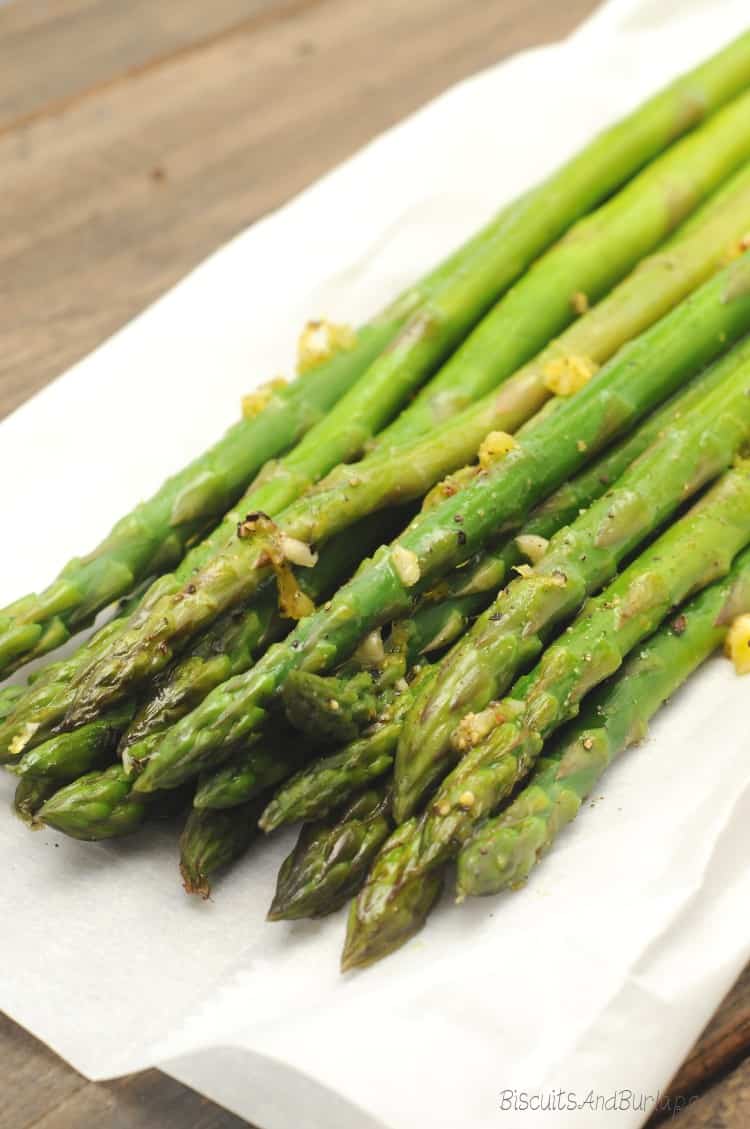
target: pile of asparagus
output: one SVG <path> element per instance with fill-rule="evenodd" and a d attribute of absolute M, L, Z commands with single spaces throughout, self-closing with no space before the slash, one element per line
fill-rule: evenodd
<path fill-rule="evenodd" d="M 521 198 L 369 322 L 355 330 L 322 321 L 308 324 L 301 338 L 299 376 L 289 384 L 276 380 L 245 399 L 243 418 L 221 440 L 120 521 L 97 549 L 69 563 L 47 589 L 0 609 L 0 674 L 7 675 L 59 646 L 119 600 L 117 613 L 69 655 L 0 690 L 0 760 L 18 779 L 14 808 L 27 821 L 91 842 L 134 833 L 156 817 L 181 818 L 180 866 L 186 891 L 208 897 L 213 874 L 237 862 L 259 835 L 301 822 L 297 845 L 281 867 L 270 920 L 326 915 L 352 899 L 342 966 L 364 966 L 400 946 L 424 924 L 455 861 L 458 900 L 519 886 L 581 806 L 613 758 L 641 737 L 661 704 L 723 643 L 742 673 L 750 667 L 750 32 L 646 102 Z"/>

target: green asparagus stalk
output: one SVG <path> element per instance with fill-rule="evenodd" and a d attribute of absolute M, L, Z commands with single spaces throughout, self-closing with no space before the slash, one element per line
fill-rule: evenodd
<path fill-rule="evenodd" d="M 131 779 L 121 764 L 114 764 L 105 769 L 88 773 L 57 790 L 37 813 L 38 821 L 81 841 L 97 841 L 125 836 L 137 832 L 148 820 L 167 819 L 173 817 L 189 807 L 192 789 L 180 789 L 154 797 L 133 795 Z"/>
<path fill-rule="evenodd" d="M 115 616 L 101 627 L 83 647 L 64 659 L 49 663 L 31 675 L 22 693 L 17 699 L 13 710 L 4 720 L 0 720 L 0 764 L 17 762 L 24 751 L 43 742 L 54 733 L 57 726 L 64 716 L 64 707 L 60 704 L 75 676 L 98 650 L 105 646 L 115 633 L 121 629 L 142 599 L 146 586 L 144 585 L 129 598 L 120 602 Z"/>
<path fill-rule="evenodd" d="M 52 796 L 59 786 L 57 782 L 49 778 L 39 778 L 28 775 L 23 777 L 19 780 L 14 796 L 13 807 L 16 814 L 33 830 L 41 828 L 42 824 L 37 817 L 39 811 L 46 801 Z"/>
<path fill-rule="evenodd" d="M 419 371 L 411 363 L 418 339 L 409 334 L 403 364 L 392 367 L 399 348 L 387 352 L 323 422 L 243 500 L 247 513 L 275 516 L 286 536 L 318 544 L 378 507 L 420 496 L 445 474 L 469 461 L 489 430 L 514 430 L 539 408 L 549 396 L 545 368 L 569 342 L 560 343 L 536 365 L 520 373 L 499 395 L 492 393 L 456 419 L 454 411 L 491 390 L 542 347 L 575 317 L 570 295 L 585 288 L 592 299 L 600 296 L 670 232 L 686 214 L 750 152 L 750 93 L 735 102 L 653 164 L 593 216 L 581 222 L 512 289 L 452 360 L 449 378 L 438 380 L 441 417 L 454 416 L 438 434 L 420 438 L 428 425 L 409 424 L 416 407 L 408 409 L 399 428 L 401 458 L 392 457 L 389 439 L 384 453 L 334 471 L 314 494 L 292 500 L 335 463 L 356 453 L 384 421 L 395 399 L 410 391 L 402 382 Z M 90 719 L 96 711 L 162 670 L 188 640 L 224 611 L 248 600 L 269 572 L 268 538 L 254 535 L 259 523 L 246 521 L 223 550 L 180 589 L 163 597 L 122 635 L 82 678 L 67 720 L 72 726 Z M 593 347 L 587 365 L 606 358 L 633 330 L 650 323 L 714 270 L 725 249 L 724 240 L 715 242 L 716 227 L 737 232 L 737 213 L 712 207 L 699 233 L 680 254 L 692 267 L 683 275 L 682 264 L 656 262 L 606 312 L 573 337 L 573 343 L 588 339 Z M 750 181 L 746 174 L 733 197 L 746 214 L 750 205 Z M 432 348 L 439 331 L 420 329 Z M 603 321 L 609 332 L 605 337 L 594 332 Z"/>
<path fill-rule="evenodd" d="M 321 917 L 337 910 L 359 889 L 376 854 L 392 830 L 393 824 L 390 812 L 390 796 L 383 787 L 365 791 L 330 819 L 303 827 L 295 848 L 285 860 L 279 872 L 276 891 L 268 916 L 271 921 Z"/>
<path fill-rule="evenodd" d="M 750 611 L 750 551 L 746 550 L 736 559 L 729 576 L 699 594 L 631 657 L 613 682 L 605 684 L 587 700 L 583 711 L 539 761 L 527 785 L 500 816 L 489 819 L 477 829 L 458 855 L 457 897 L 489 895 L 522 885 L 540 858 L 549 851 L 560 832 L 571 822 L 613 759 L 646 736 L 651 718 L 691 675 L 723 642 L 734 617 Z"/>
<path fill-rule="evenodd" d="M 140 791 L 172 787 L 212 766 L 228 747 L 245 739 L 261 723 L 289 673 L 296 668 L 320 672 L 332 669 L 353 651 L 360 639 L 379 625 L 408 614 L 420 592 L 481 549 L 501 529 L 515 528 L 532 507 L 607 445 L 630 428 L 750 328 L 750 258 L 742 256 L 619 354 L 584 389 L 567 401 L 503 459 L 488 468 L 460 492 L 416 518 L 395 542 L 381 548 L 321 610 L 303 620 L 284 641 L 271 647 L 253 669 L 216 687 L 198 707 L 171 729 L 135 784 Z"/>
<path fill-rule="evenodd" d="M 292 730 L 282 727 L 274 732 L 251 743 L 234 754 L 214 772 L 205 775 L 200 781 L 194 799 L 194 806 L 199 809 L 224 809 L 244 804 L 290 775 L 314 755 L 316 747 Z"/>
<path fill-rule="evenodd" d="M 122 628 L 125 617 L 120 616 L 106 624 L 86 646 L 65 659 L 49 664 L 40 675 L 24 689 L 13 710 L 4 721 L 0 722 L 0 764 L 16 763 L 25 750 L 46 740 L 64 716 L 64 707 L 59 706 L 71 684 L 73 679 L 97 648 L 102 647 L 114 633 Z"/>
<path fill-rule="evenodd" d="M 209 692 L 227 678 L 248 668 L 270 643 L 284 635 L 289 623 L 280 613 L 275 591 L 268 584 L 252 608 L 222 616 L 198 640 L 195 646 L 168 670 L 156 683 L 122 736 L 120 748 L 125 763 L 133 768 L 147 759 L 149 749 L 156 746 L 161 733 L 200 703 Z M 94 721 L 71 732 L 80 734 Z"/>
<path fill-rule="evenodd" d="M 584 601 L 612 578 L 623 560 L 692 495 L 729 465 L 750 436 L 750 340 L 716 364 L 722 378 L 648 450 L 631 467 L 608 492 L 553 537 L 531 575 L 519 577 L 504 589 L 441 663 L 439 674 L 415 701 L 403 728 L 396 760 L 394 804 L 397 821 L 402 822 L 413 813 L 430 787 L 447 772 L 459 754 L 453 735 L 462 717 L 468 720 L 505 692 L 516 675 L 537 659 L 552 628 L 574 615 Z"/>
<path fill-rule="evenodd" d="M 59 782 L 69 782 L 84 774 L 109 764 L 115 757 L 121 732 L 133 716 L 133 705 L 126 703 L 105 714 L 99 719 L 75 731 L 56 735 L 25 753 L 13 770 L 22 777 L 28 775 L 39 778 L 47 778 Z"/>
<path fill-rule="evenodd" d="M 14 711 L 20 699 L 25 692 L 25 686 L 14 684 L 3 688 L 0 692 L 0 723 L 4 722 Z"/>
<path fill-rule="evenodd" d="M 216 872 L 228 868 L 244 854 L 258 834 L 257 820 L 262 806 L 262 801 L 255 801 L 226 811 L 200 811 L 195 808 L 191 809 L 180 839 L 180 870 L 185 891 L 190 894 L 196 894 L 205 900 L 211 896 L 210 880 Z"/>
<path fill-rule="evenodd" d="M 538 665 L 518 682 L 494 712 L 495 725 L 444 780 L 423 816 L 401 824 L 395 837 L 384 845 L 351 912 L 343 960 L 343 968 L 368 964 L 400 946 L 422 926 L 430 907 L 423 884 L 428 877 L 428 891 L 436 890 L 439 876 L 485 817 L 490 816 L 532 768 L 545 742 L 562 724 L 577 715 L 583 697 L 618 670 L 626 656 L 668 616 L 672 607 L 727 573 L 735 556 L 750 542 L 750 462 L 728 472 L 689 513 L 662 535 L 586 608 L 571 628 L 547 650 Z"/>
<path fill-rule="evenodd" d="M 430 676 L 430 667 L 414 666 L 415 660 L 439 638 L 447 638 L 465 627 L 469 613 L 481 598 L 480 594 L 454 598 L 441 605 L 419 609 L 413 620 L 405 624 L 392 651 L 384 655 L 383 670 L 377 679 L 362 669 L 350 680 L 330 680 L 299 672 L 298 694 L 292 687 L 289 720 L 302 721 L 302 715 L 315 705 L 315 695 L 323 687 L 330 694 L 330 682 L 341 685 L 348 700 L 343 699 L 338 711 L 330 708 L 331 699 L 318 702 L 320 715 L 316 723 L 297 726 L 313 743 L 285 734 L 270 745 L 254 743 L 233 755 L 215 771 L 204 775 L 194 798 L 196 808 L 226 808 L 243 802 L 294 773 L 287 786 L 283 785 L 272 808 L 281 822 L 327 814 L 331 807 L 339 804 L 356 788 L 384 774 L 392 764 L 397 734 L 412 698 L 414 686 Z M 354 726 L 353 717 L 346 712 L 349 698 L 354 706 L 352 682 L 360 683 L 373 707 L 371 725 L 361 739 L 354 739 L 337 755 L 315 760 L 296 771 L 300 764 L 310 760 L 316 750 L 314 742 L 329 742 Z M 304 803 L 312 814 L 301 816 L 290 813 Z M 341 713 L 345 725 L 337 732 L 334 721 Z M 403 676 L 409 670 L 412 681 L 408 684 Z M 286 697 L 291 677 L 284 688 Z M 482 573 L 490 571 L 485 564 Z"/>
<path fill-rule="evenodd" d="M 54 793 L 37 814 L 39 821 L 74 838 L 86 841 L 97 841 L 132 834 L 140 828 L 148 817 L 153 801 L 150 797 L 132 796 L 131 782 L 121 765 L 117 764 L 104 770 L 87 773 Z"/>
<path fill-rule="evenodd" d="M 199 639 L 196 645 L 158 680 L 153 693 L 142 702 L 121 743 L 121 748 L 132 762 L 144 762 L 155 737 L 199 704 L 210 690 L 227 679 L 248 669 L 270 642 L 283 636 L 289 630 L 289 622 L 279 609 L 274 585 L 270 584 L 247 610 L 231 612 L 217 620 Z M 300 570 L 298 580 L 303 593 L 315 603 L 325 599 L 350 576 L 366 551 L 374 548 L 404 523 L 405 513 L 397 508 L 361 524 L 328 545 L 314 568 Z"/>
<path fill-rule="evenodd" d="M 39 819 L 75 838 L 92 841 L 129 834 L 139 829 L 146 820 L 160 813 L 168 815 L 179 809 L 182 799 L 181 791 L 173 801 L 171 793 L 142 797 L 133 791 L 134 777 L 125 766 L 117 764 L 100 771 L 87 772 L 57 791 L 39 814 Z M 311 753 L 311 747 L 302 741 L 279 738 L 263 741 L 257 733 L 246 749 L 231 756 L 223 770 L 204 781 L 192 801 L 199 810 L 229 809 L 244 806 L 299 767 Z M 59 789 L 59 777 L 54 786 Z"/>
<path fill-rule="evenodd" d="M 404 717 L 412 701 L 411 690 L 407 689 L 382 713 L 371 729 L 337 752 L 313 761 L 294 775 L 279 788 L 265 809 L 260 819 L 260 826 L 266 833 L 289 823 L 322 819 L 348 801 L 359 791 L 374 784 L 388 773 L 392 767 Z"/>
<path fill-rule="evenodd" d="M 441 601 L 423 600 L 410 618 L 396 623 L 381 658 L 372 661 L 365 655 L 364 666 L 357 655 L 334 676 L 322 676 L 306 671 L 292 671 L 283 685 L 283 701 L 288 721 L 298 730 L 321 742 L 342 744 L 352 741 L 387 710 L 410 689 L 405 683 L 407 672 L 418 672 L 424 657 L 449 646 L 466 628 L 471 619 L 483 609 L 501 583 L 506 571 L 503 552 L 490 551 L 481 555 L 473 567 L 461 568 L 444 583 Z M 383 646 L 376 632 L 376 646 Z"/>
<path fill-rule="evenodd" d="M 287 719 L 294 728 L 329 744 L 339 744 L 354 740 L 362 730 L 375 721 L 379 711 L 380 699 L 375 681 L 370 673 L 362 671 L 347 678 L 327 678 L 309 673 L 292 671 L 284 685 L 284 703 Z"/>

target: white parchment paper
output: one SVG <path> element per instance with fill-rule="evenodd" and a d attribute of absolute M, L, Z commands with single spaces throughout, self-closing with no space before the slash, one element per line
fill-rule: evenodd
<path fill-rule="evenodd" d="M 369 972 L 342 979 L 336 971 L 344 921 L 286 926 L 264 924 L 276 870 L 293 839 L 284 835 L 262 844 L 218 886 L 215 903 L 193 904 L 177 881 L 175 828 L 157 827 L 123 844 L 81 845 L 47 833 L 30 834 L 9 816 L 0 819 L 2 945 L 0 1007 L 89 1076 L 98 1079 L 157 1065 L 266 1129 L 450 1129 L 636 1127 L 650 1112 L 646 1099 L 664 1085 L 750 954 L 748 927 L 750 820 L 749 687 L 719 658 L 700 674 L 657 723 L 648 742 L 611 769 L 599 793 L 523 892 L 456 908 L 446 901 L 417 941 Z M 377 307 L 525 186 L 545 174 L 601 127 L 738 33 L 747 21 L 746 0 L 612 0 L 567 43 L 521 55 L 454 88 L 274 215 L 221 250 L 152 308 L 0 426 L 0 481 L 4 481 L 0 603 L 45 582 L 69 556 L 98 541 L 113 520 L 233 421 L 241 392 L 278 371 L 290 371 L 295 333 L 309 315 L 355 321 Z M 523 1112 L 521 1090 L 546 1104 L 562 1088 L 564 1110 Z M 1 779 L 2 802 L 11 801 L 10 781 Z"/>

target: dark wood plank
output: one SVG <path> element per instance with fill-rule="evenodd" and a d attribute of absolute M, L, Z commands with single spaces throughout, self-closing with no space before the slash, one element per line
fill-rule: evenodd
<path fill-rule="evenodd" d="M 86 1084 L 68 1099 L 63 1101 L 39 1120 L 14 1122 L 11 1129 L 81 1129 L 85 1126 L 100 1129 L 243 1129 L 248 1123 L 223 1110 L 199 1095 L 156 1071 L 148 1071 L 136 1076 L 104 1084 Z"/>
<path fill-rule="evenodd" d="M 714 1080 L 727 1073 L 750 1053 L 750 967 L 748 967 L 702 1035 L 695 1047 L 676 1075 L 669 1087 L 669 1092 L 674 1095 L 698 1093 Z"/>
<path fill-rule="evenodd" d="M 72 1070 L 41 1043 L 0 1013 L 0 1129 L 22 1129 L 35 1123 L 53 1107 L 67 1101 L 88 1084 L 82 1077 Z"/>
<path fill-rule="evenodd" d="M 460 6 L 441 0 L 379 0 L 378 5 L 363 5 L 360 0 L 328 0 L 300 5 L 295 15 L 248 25 L 196 51 L 173 58 L 74 102 L 65 112 L 43 115 L 0 136 L 0 160 L 4 182 L 0 203 L 0 297 L 2 346 L 0 353 L 0 413 L 6 412 L 124 323 L 228 237 L 293 194 L 372 137 L 454 81 L 527 44 L 561 35 L 594 6 L 594 0 L 572 0 L 562 7 L 543 0 L 465 0 Z M 0 75 L 10 60 L 0 36 Z M 38 65 L 26 77 L 33 86 Z"/>
<path fill-rule="evenodd" d="M 750 1122 L 750 1059 L 746 1059 L 734 1072 L 691 1103 L 675 1116 L 667 1114 L 671 1118 L 662 1124 L 673 1126 L 677 1129 L 746 1129 Z"/>
<path fill-rule="evenodd" d="M 172 56 L 203 48 L 207 43 L 270 13 L 277 15 L 285 8 L 292 12 L 300 5 L 298 0 L 212 0 L 208 3 L 186 5 L 183 0 L 127 0 L 15 0 L 7 5 L 0 4 L 0 40 L 3 62 L 0 68 L 0 133 L 14 124 L 63 107 L 100 86 L 118 82 L 140 69 L 155 66 Z"/>
<path fill-rule="evenodd" d="M 91 1084 L 71 1069 L 41 1043 L 0 1014 L 0 1129 L 68 1129 L 80 1129 L 85 1126 L 107 1129 L 238 1129 L 248 1124 L 156 1070 L 104 1084 Z"/>

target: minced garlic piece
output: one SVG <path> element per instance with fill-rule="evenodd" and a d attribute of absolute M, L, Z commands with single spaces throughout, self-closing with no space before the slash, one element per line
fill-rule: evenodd
<path fill-rule="evenodd" d="M 491 732 L 506 720 L 506 714 L 500 703 L 496 701 L 481 712 L 466 714 L 458 724 L 451 738 L 452 743 L 456 751 L 463 754 L 482 742 Z"/>
<path fill-rule="evenodd" d="M 276 391 L 286 386 L 289 382 L 282 376 L 278 376 L 243 397 L 241 402 L 243 419 L 253 419 L 265 409 Z"/>
<path fill-rule="evenodd" d="M 545 387 L 555 395 L 565 397 L 570 396 L 581 390 L 596 373 L 598 366 L 588 358 L 580 356 L 573 355 L 563 358 L 559 358 L 551 361 L 544 367 Z"/>
<path fill-rule="evenodd" d="M 546 553 L 550 542 L 545 538 L 537 535 L 529 534 L 522 534 L 516 537 L 516 544 L 520 552 L 534 565 L 538 563 Z"/>
<path fill-rule="evenodd" d="M 588 295 L 582 291 L 576 291 L 571 297 L 571 305 L 574 312 L 579 315 L 585 314 L 589 308 L 589 302 Z"/>
<path fill-rule="evenodd" d="M 286 559 L 291 563 L 298 566 L 308 568 L 314 567 L 318 560 L 318 554 L 313 552 L 305 542 L 287 535 L 282 531 L 279 538 L 281 549 Z"/>
<path fill-rule="evenodd" d="M 18 756 L 23 752 L 30 741 L 39 728 L 40 722 L 27 722 L 11 741 L 8 747 L 10 756 L 14 757 Z"/>
<path fill-rule="evenodd" d="M 750 614 L 744 614 L 735 619 L 729 631 L 726 642 L 726 652 L 733 662 L 738 674 L 750 674 Z"/>
<path fill-rule="evenodd" d="M 481 468 L 486 470 L 491 465 L 518 447 L 517 441 L 508 433 L 501 431 L 492 431 L 486 436 L 479 449 L 478 455 Z"/>
<path fill-rule="evenodd" d="M 304 567 L 310 567 L 316 563 L 317 557 L 305 543 L 285 534 L 267 514 L 259 511 L 248 514 L 238 525 L 236 534 L 240 540 L 258 536 L 264 552 L 259 556 L 256 567 L 271 566 L 276 579 L 279 605 L 282 615 L 297 620 L 310 615 L 315 609 L 313 602 L 302 590 L 290 563 L 298 563 Z"/>
<path fill-rule="evenodd" d="M 424 497 L 421 508 L 424 513 L 442 502 L 448 497 L 452 497 L 478 474 L 479 468 L 475 466 L 466 466 L 448 476 L 431 488 Z"/>
<path fill-rule="evenodd" d="M 297 370 L 300 375 L 323 363 L 336 353 L 353 347 L 356 342 L 356 334 L 349 325 L 333 323 L 322 319 L 307 322 L 300 335 L 298 343 Z"/>
<path fill-rule="evenodd" d="M 520 577 L 527 578 L 533 574 L 533 568 L 528 564 L 522 564 L 514 566 L 514 570 Z"/>
<path fill-rule="evenodd" d="M 359 664 L 365 667 L 378 667 L 385 661 L 385 653 L 381 633 L 379 629 L 375 629 L 366 636 L 359 645 L 353 656 Z"/>
<path fill-rule="evenodd" d="M 393 550 L 391 556 L 396 573 L 403 584 L 407 587 L 412 587 L 419 581 L 421 574 L 418 558 L 414 552 L 397 545 Z"/>
<path fill-rule="evenodd" d="M 277 584 L 279 607 L 282 615 L 294 620 L 298 620 L 310 615 L 314 612 L 315 606 L 312 600 L 303 592 L 293 571 L 288 565 L 282 563 L 273 565 Z"/>

